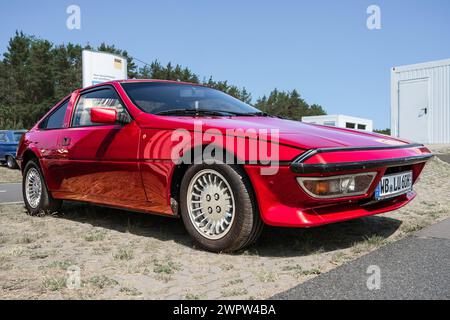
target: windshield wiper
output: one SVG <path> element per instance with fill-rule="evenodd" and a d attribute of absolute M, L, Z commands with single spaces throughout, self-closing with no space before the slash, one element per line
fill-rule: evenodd
<path fill-rule="evenodd" d="M 221 116 L 228 116 L 237 115 L 237 114 L 233 112 L 216 110 L 200 109 L 173 109 L 169 110 L 166 110 L 155 113 L 155 115 L 202 115 Z"/>
<path fill-rule="evenodd" d="M 267 117 L 271 117 L 273 116 L 265 112 L 259 111 L 258 112 L 248 113 L 243 113 L 239 115 L 248 116 L 258 116 Z"/>
<path fill-rule="evenodd" d="M 169 109 L 171 110 L 166 110 L 155 113 L 155 115 L 192 115 L 196 116 L 200 115 L 223 116 L 253 116 L 272 117 L 272 115 L 261 111 L 255 112 L 242 113 L 230 111 L 215 110 L 209 109 Z"/>

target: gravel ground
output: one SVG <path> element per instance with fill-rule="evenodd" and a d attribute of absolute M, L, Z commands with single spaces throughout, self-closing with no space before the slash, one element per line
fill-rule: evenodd
<path fill-rule="evenodd" d="M 419 195 L 411 204 L 401 210 L 381 215 L 310 229 L 266 228 L 257 244 L 245 251 L 232 254 L 213 254 L 197 249 L 186 233 L 180 220 L 70 203 L 65 204 L 62 214 L 38 217 L 27 216 L 22 205 L 0 205 L 0 297 L 10 299 L 22 298 L 27 299 L 65 298 L 96 299 L 138 298 L 155 299 L 179 298 L 184 299 L 250 299 L 267 298 L 367 253 L 389 242 L 399 240 L 409 233 L 450 216 L 450 165 L 435 158 L 427 166 L 421 179 L 416 187 Z M 79 289 L 68 289 L 66 282 L 79 267 L 81 283 Z"/>
<path fill-rule="evenodd" d="M 440 154 L 450 154 L 450 144 L 429 144 L 431 145 L 427 145 L 427 146 L 433 153 Z"/>

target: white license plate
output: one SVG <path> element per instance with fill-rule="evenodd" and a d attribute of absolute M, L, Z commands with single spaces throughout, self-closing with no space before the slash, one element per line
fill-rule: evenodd
<path fill-rule="evenodd" d="M 389 198 L 397 196 L 408 192 L 412 190 L 412 180 L 413 178 L 412 171 L 405 172 L 383 176 L 381 180 L 375 190 L 375 197 L 377 200 Z"/>

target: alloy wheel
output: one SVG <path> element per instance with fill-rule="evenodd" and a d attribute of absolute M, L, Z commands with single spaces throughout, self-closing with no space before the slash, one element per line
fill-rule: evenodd
<path fill-rule="evenodd" d="M 229 184 L 223 176 L 217 171 L 210 169 L 206 169 L 198 172 L 191 180 L 188 187 L 187 198 L 187 203 L 190 220 L 197 231 L 205 238 L 215 240 L 223 238 L 230 230 L 235 217 L 235 202 L 233 192 Z"/>
<path fill-rule="evenodd" d="M 40 175 L 36 168 L 31 168 L 27 173 L 26 177 L 25 186 L 25 193 L 28 204 L 34 209 L 37 208 L 40 202 L 42 194 L 42 183 Z"/>

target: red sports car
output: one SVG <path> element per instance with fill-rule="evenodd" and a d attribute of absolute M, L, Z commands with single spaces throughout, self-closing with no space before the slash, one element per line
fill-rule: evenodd
<path fill-rule="evenodd" d="M 252 243 L 258 238 L 264 225 L 295 227 L 312 227 L 385 212 L 400 208 L 415 198 L 413 187 L 431 154 L 426 147 L 386 136 L 359 131 L 308 124 L 274 117 L 217 90 L 195 84 L 156 80 L 126 80 L 106 83 L 75 91 L 57 104 L 22 138 L 16 157 L 23 173 L 23 196 L 28 212 L 34 216 L 42 211 L 58 211 L 63 200 L 80 201 L 106 206 L 182 218 L 188 232 L 203 248 L 213 251 L 235 251 Z"/>

